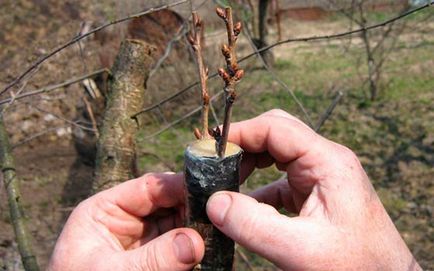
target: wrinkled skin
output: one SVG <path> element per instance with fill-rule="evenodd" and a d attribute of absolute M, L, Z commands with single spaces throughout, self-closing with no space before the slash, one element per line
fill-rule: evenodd
<path fill-rule="evenodd" d="M 253 119 L 232 124 L 229 140 L 239 145 L 246 151 L 242 164 L 242 181 L 256 168 L 268 167 L 274 164 L 289 176 L 259 189 L 248 196 L 233 192 L 218 192 L 211 197 L 207 205 L 207 210 L 210 220 L 223 232 L 240 244 L 266 258 L 284 270 L 421 270 L 396 229 L 380 201 L 355 154 L 347 148 L 321 137 L 296 118 L 280 110 L 273 110 Z M 183 176 L 165 172 L 165 174 L 149 174 L 102 192 L 81 203 L 70 216 L 57 243 L 50 262 L 49 270 L 189 270 L 203 258 L 204 244 L 198 233 L 191 229 L 181 228 L 184 199 Z M 296 216 L 290 217 L 280 214 L 276 209 L 283 208 Z"/>

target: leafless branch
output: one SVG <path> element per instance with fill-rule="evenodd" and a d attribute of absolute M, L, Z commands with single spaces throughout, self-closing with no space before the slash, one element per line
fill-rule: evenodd
<path fill-rule="evenodd" d="M 173 172 L 177 171 L 176 170 L 176 168 L 172 165 L 166 162 L 166 159 L 163 158 L 154 153 L 146 151 L 138 151 L 137 155 L 138 157 L 145 156 L 150 156 L 156 159 L 160 162 L 168 169 Z"/>
<path fill-rule="evenodd" d="M 84 34 L 78 35 L 66 43 L 59 46 L 46 55 L 39 59 L 35 62 L 28 68 L 22 73 L 18 76 L 10 83 L 0 91 L 0 95 L 4 93 L 10 89 L 18 83 L 28 74 L 33 70 L 39 66 L 44 62 L 51 57 L 55 55 L 64 49 L 93 34 L 99 31 L 112 25 L 118 24 L 122 22 L 137 18 L 150 13 L 164 9 L 176 6 L 187 2 L 187 0 L 181 0 L 175 2 L 157 7 L 153 7 L 142 12 L 130 15 L 126 17 L 109 22 L 93 29 Z"/>
<path fill-rule="evenodd" d="M 299 42 L 305 42 L 325 40 L 332 39 L 337 39 L 346 37 L 361 33 L 364 30 L 361 28 L 330 35 L 312 36 L 306 37 L 294 38 L 283 40 L 257 50 L 259 52 L 254 52 L 243 57 L 238 59 L 238 64 L 260 53 L 288 43 Z M 402 19 L 421 10 L 431 7 L 434 3 L 434 0 L 429 3 L 414 9 L 408 11 L 377 24 L 372 25 L 365 28 L 367 31 L 383 27 L 398 20 Z M 197 81 L 184 88 L 175 92 L 175 93 L 153 105 L 150 106 L 136 113 L 132 116 L 133 118 L 139 115 L 150 111 L 176 98 L 185 93 L 199 84 L 199 82 Z M 208 79 L 215 78 L 219 73 L 213 73 L 209 75 Z"/>
<path fill-rule="evenodd" d="M 431 5 L 434 5 L 434 1 L 431 2 L 403 13 L 397 16 L 391 18 L 382 22 L 368 26 L 364 28 L 360 28 L 348 31 L 335 34 L 316 36 L 305 37 L 295 38 L 286 39 L 264 47 L 258 50 L 259 53 L 266 51 L 278 46 L 289 43 L 298 42 L 306 42 L 324 40 L 333 39 L 337 39 L 352 35 L 361 33 L 363 31 L 368 31 L 379 28 L 383 27 L 389 24 L 404 18 L 421 10 L 432 7 Z M 239 61 L 240 62 L 249 58 L 257 54 L 255 52 L 241 58 Z"/>
<path fill-rule="evenodd" d="M 217 14 L 225 23 L 227 31 L 228 44 L 223 44 L 222 49 L 221 50 L 226 62 L 226 69 L 220 68 L 218 72 L 225 84 L 224 88 L 225 98 L 225 108 L 223 126 L 221 136 L 218 128 L 214 133 L 217 143 L 217 153 L 220 158 L 224 157 L 228 138 L 233 104 L 236 98 L 236 93 L 235 86 L 238 81 L 241 80 L 244 74 L 244 70 L 239 69 L 236 53 L 236 43 L 238 36 L 241 32 L 242 27 L 241 22 L 233 23 L 232 10 L 230 7 L 224 9 L 220 8 L 215 9 Z"/>
<path fill-rule="evenodd" d="M 30 107 L 31 107 L 42 113 L 51 115 L 52 116 L 69 124 L 73 126 L 75 126 L 81 129 L 93 132 L 95 132 L 96 131 L 92 128 L 87 127 L 82 125 L 77 122 L 75 122 L 53 113 L 45 110 L 37 106 L 33 105 L 29 103 L 24 103 L 26 104 Z"/>
<path fill-rule="evenodd" d="M 289 93 L 297 105 L 303 113 L 309 126 L 313 126 L 312 120 L 304 107 L 295 94 L 289 87 L 286 83 L 281 80 L 271 69 L 267 64 L 264 59 L 262 55 L 260 54 L 258 49 L 253 42 L 251 35 L 248 29 L 246 27 L 244 33 L 245 33 L 250 44 L 252 48 L 256 53 L 261 62 L 261 63 L 267 71 L 274 79 L 276 81 Z"/>
<path fill-rule="evenodd" d="M 10 98 L 6 99 L 0 101 L 0 105 L 2 105 L 8 103 L 28 97 L 45 93 L 64 87 L 75 83 L 83 81 L 83 80 L 100 74 L 106 72 L 110 73 L 111 72 L 107 69 L 99 69 L 101 70 L 94 71 L 88 74 L 83 75 L 78 77 L 72 78 L 64 82 L 57 84 L 51 85 L 35 90 L 29 91 L 20 95 L 16 95 L 14 99 Z"/>
<path fill-rule="evenodd" d="M 247 266 L 248 269 L 252 271 L 254 271 L 254 268 L 247 257 L 244 253 L 245 252 L 242 252 L 240 248 L 237 246 L 235 250 L 236 252 Z"/>
<path fill-rule="evenodd" d="M 208 68 L 204 64 L 202 53 L 201 36 L 203 25 L 202 21 L 198 15 L 194 10 L 192 13 L 192 29 L 188 39 L 191 46 L 194 52 L 196 59 L 198 71 L 200 79 L 202 100 L 202 121 L 201 119 L 202 126 L 202 130 L 199 134 L 195 131 L 196 136 L 200 136 L 201 139 L 208 138 L 210 137 L 208 130 L 209 101 L 209 97 L 207 85 L 208 73 Z"/>
<path fill-rule="evenodd" d="M 9 142 L 9 138 L 3 120 L 3 114 L 0 114 L 0 162 L 4 187 L 7 193 L 7 196 L 10 213 L 11 223 L 14 229 L 16 240 L 18 244 L 18 248 L 24 268 L 28 271 L 38 271 L 40 270 L 33 252 L 31 237 L 27 227 L 27 223 L 23 209 L 22 196 L 20 192 L 20 181 L 16 174 L 15 164 L 15 160 L 12 154 L 12 150 Z"/>
<path fill-rule="evenodd" d="M 85 103 L 86 109 L 87 110 L 92 123 L 92 127 L 96 138 L 98 139 L 99 137 L 99 133 L 96 120 L 92 109 L 91 105 L 86 96 L 83 97 L 83 102 Z"/>
<path fill-rule="evenodd" d="M 12 149 L 14 149 L 28 143 L 29 142 L 46 134 L 57 131 L 58 130 L 63 128 L 67 128 L 70 126 L 62 126 L 60 127 L 53 127 L 42 131 L 34 134 L 12 145 Z"/>
<path fill-rule="evenodd" d="M 171 51 L 172 51 L 173 45 L 174 43 L 178 41 L 186 34 L 187 30 L 186 23 L 183 23 L 179 28 L 173 38 L 167 43 L 166 48 L 164 53 L 158 60 L 150 72 L 149 77 L 152 77 L 155 73 L 169 56 Z"/>
<path fill-rule="evenodd" d="M 163 127 L 159 130 L 149 135 L 144 138 L 145 140 L 148 139 L 152 138 L 160 134 L 174 126 L 186 119 L 187 119 L 193 115 L 198 112 L 202 109 L 202 106 L 199 106 L 194 109 L 180 118 L 170 123 Z M 224 92 L 225 91 L 221 90 L 210 98 L 210 102 L 214 101 L 216 99 L 221 96 Z"/>
<path fill-rule="evenodd" d="M 340 101 L 343 96 L 343 92 L 342 91 L 338 91 L 335 97 L 332 102 L 327 109 L 321 116 L 318 122 L 315 126 L 314 130 L 317 132 L 319 132 L 319 131 L 324 124 L 326 120 L 330 117 L 335 108 Z"/>
<path fill-rule="evenodd" d="M 212 114 L 214 120 L 216 125 L 219 126 L 220 126 L 220 122 L 219 121 L 214 107 L 212 102 L 210 102 L 210 107 Z"/>

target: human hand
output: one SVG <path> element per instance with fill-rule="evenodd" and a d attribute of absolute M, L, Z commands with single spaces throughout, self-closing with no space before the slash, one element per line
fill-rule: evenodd
<path fill-rule="evenodd" d="M 183 228 L 173 229 L 182 225 L 181 213 L 176 211 L 183 208 L 184 198 L 184 187 L 181 175 L 169 174 L 148 174 L 137 179 L 131 180 L 97 194 L 81 203 L 71 214 L 58 240 L 49 264 L 49 271 L 106 270 L 154 271 L 159 270 L 189 270 L 202 259 L 204 251 L 203 240 L 197 232 L 191 229 Z"/>
<path fill-rule="evenodd" d="M 246 152 L 242 165 L 242 178 L 248 176 L 255 167 L 262 168 L 276 164 L 277 168 L 287 173 L 288 178 L 268 185 L 252 193 L 251 197 L 233 192 L 218 192 L 209 199 L 207 206 L 207 212 L 210 219 L 221 231 L 246 248 L 268 259 L 284 270 L 420 270 L 419 266 L 406 246 L 381 203 L 355 154 L 347 148 L 321 137 L 296 118 L 281 110 L 273 110 L 253 119 L 237 123 L 231 125 L 229 140 L 241 146 Z M 276 208 L 285 207 L 288 211 L 299 215 L 294 218 L 279 214 Z"/>

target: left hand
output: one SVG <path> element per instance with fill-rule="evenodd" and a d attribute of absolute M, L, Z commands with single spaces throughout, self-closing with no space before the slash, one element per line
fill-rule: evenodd
<path fill-rule="evenodd" d="M 80 203 L 70 216 L 57 242 L 47 270 L 53 271 L 58 270 L 66 271 L 79 270 L 129 270 L 133 271 L 150 270 L 190 270 L 202 259 L 204 252 L 203 240 L 197 232 L 192 229 L 175 227 L 183 226 L 181 217 L 184 200 L 184 188 L 182 175 L 167 173 L 163 174 L 148 174 L 139 178 L 131 180 L 99 193 Z"/>

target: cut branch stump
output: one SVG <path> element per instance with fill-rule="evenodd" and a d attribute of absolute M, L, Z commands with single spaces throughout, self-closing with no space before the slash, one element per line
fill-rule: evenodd
<path fill-rule="evenodd" d="M 136 166 L 135 139 L 138 128 L 138 119 L 130 117 L 143 108 L 146 100 L 145 91 L 146 83 L 153 61 L 151 56 L 155 48 L 142 41 L 129 39 L 122 42 L 120 50 L 115 60 L 112 70 L 112 76 L 109 83 L 109 91 L 100 136 L 97 145 L 97 150 L 95 176 L 93 187 L 94 192 L 100 191 L 132 178 L 136 177 Z"/>
<path fill-rule="evenodd" d="M 190 144 L 185 152 L 185 182 L 187 190 L 186 197 L 186 226 L 197 230 L 201 235 L 205 243 L 205 254 L 201 263 L 192 270 L 211 271 L 231 271 L 233 267 L 234 247 L 234 242 L 217 229 L 210 221 L 206 213 L 206 205 L 209 198 L 213 193 L 224 190 L 239 192 L 239 173 L 243 149 L 236 145 L 231 143 L 227 143 L 226 156 L 222 158 L 217 155 L 216 148 L 216 141 L 212 139 L 201 139 Z"/>

